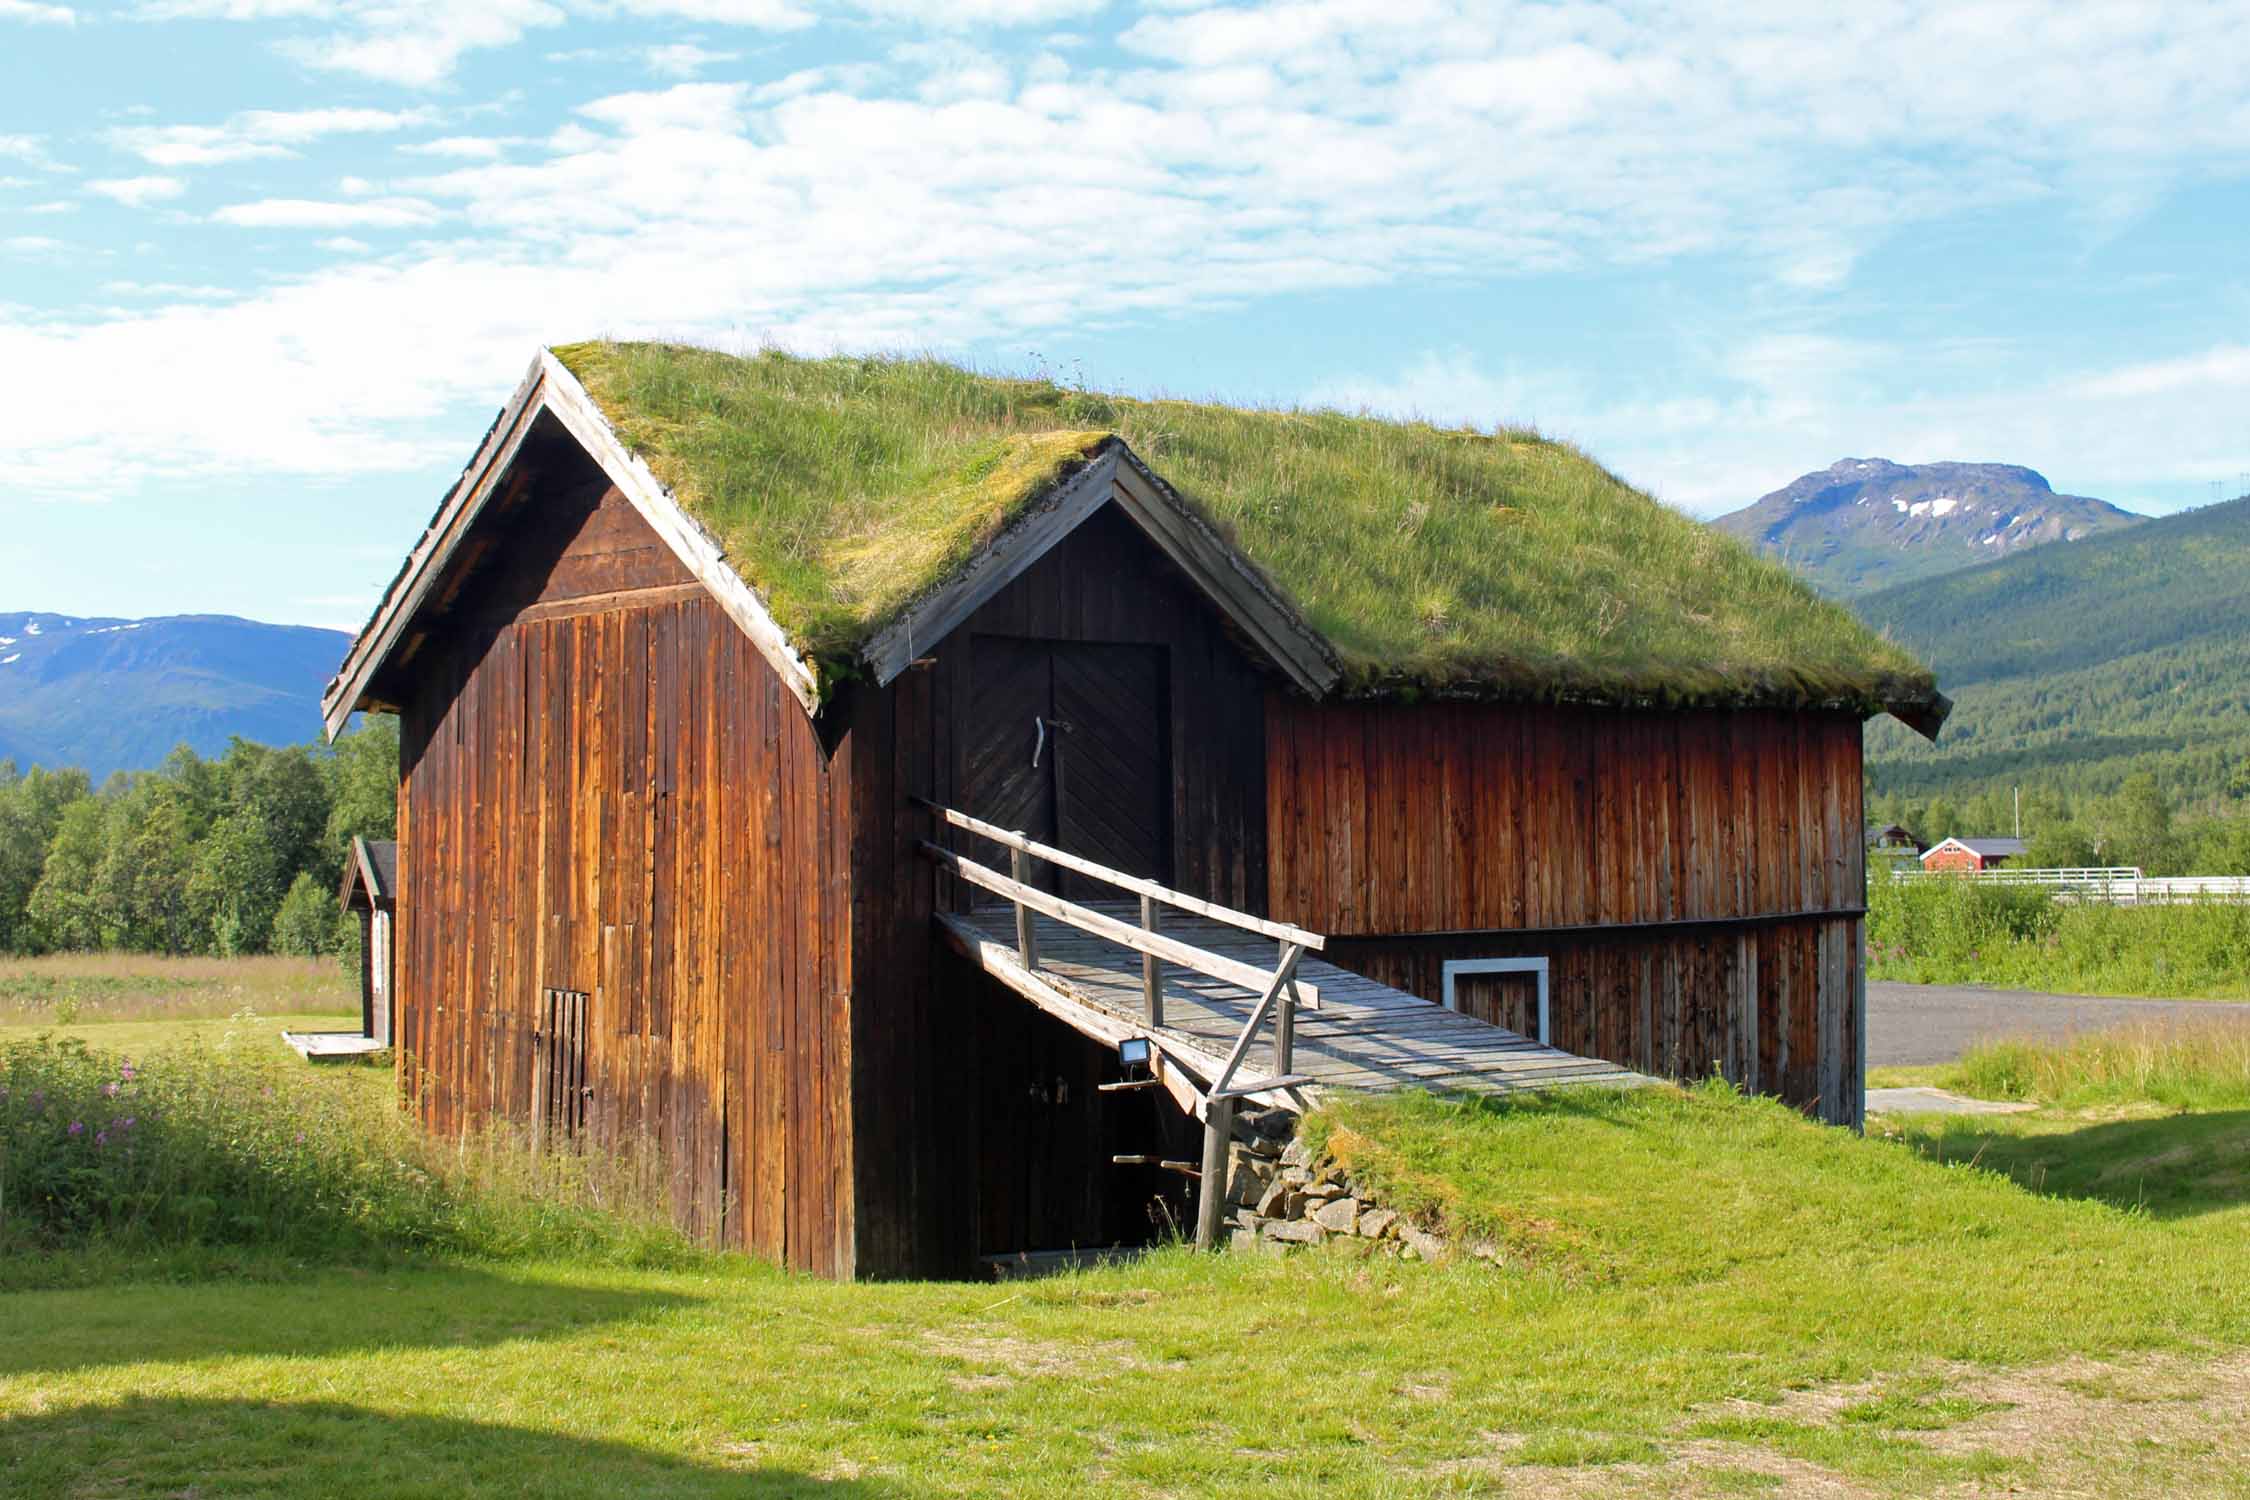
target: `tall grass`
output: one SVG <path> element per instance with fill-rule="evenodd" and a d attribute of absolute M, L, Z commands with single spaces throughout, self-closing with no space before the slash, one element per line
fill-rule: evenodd
<path fill-rule="evenodd" d="M 0 960 L 0 1026 L 225 1018 L 247 1007 L 263 1014 L 286 1015 L 355 1012 L 360 1001 L 351 979 L 333 959 L 274 956 L 225 958 L 116 953 L 75 953 Z"/>
<path fill-rule="evenodd" d="M 2250 1022 L 2229 1019 L 2186 1023 L 2145 1023 L 2083 1034 L 2059 1043 L 2006 1038 L 1976 1045 L 1940 1077 L 1945 1086 L 1983 1098 L 2033 1101 L 2066 1109 L 2151 1103 L 2179 1110 L 2234 1110 L 2250 1108 Z"/>
<path fill-rule="evenodd" d="M 387 1080 L 353 1069 L 314 1069 L 255 1050 L 187 1044 L 134 1060 L 69 1039 L 40 1038 L 0 1044 L 0 1252 L 149 1254 L 226 1248 L 306 1259 L 335 1260 L 422 1253 L 497 1258 L 561 1255 L 635 1263 L 662 1262 L 693 1253 L 667 1224 L 664 1171 L 651 1157 L 536 1153 L 505 1131 L 450 1143 L 428 1138 L 397 1106 Z"/>
<path fill-rule="evenodd" d="M 1240 546 L 1334 647 L 1362 686 L 1475 684 L 1532 696 L 1564 694 L 1613 701 L 1924 701 L 1934 689 L 1928 670 L 1782 568 L 1626 485 L 1578 450 L 1523 429 L 1476 431 L 1334 413 L 1138 399 L 1036 380 L 997 379 L 928 359 L 801 359 L 771 352 L 749 359 L 667 344 L 584 343 L 556 349 L 632 446 L 708 528 L 804 649 L 846 671 L 855 651 L 1114 433 Z"/>
<path fill-rule="evenodd" d="M 2250 998 L 2250 905 L 2213 901 L 2128 907 L 2057 901 L 2046 889 L 1947 879 L 1892 881 L 1877 873 L 1869 882 L 1868 955 L 1870 977 L 1921 983 L 1974 983 L 2078 993 L 2177 998 Z"/>

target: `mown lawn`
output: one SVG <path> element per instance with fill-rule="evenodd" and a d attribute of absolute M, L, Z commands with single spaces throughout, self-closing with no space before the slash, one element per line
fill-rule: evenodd
<path fill-rule="evenodd" d="M 0 1491 L 29 1495 L 484 1495 L 1627 1494 L 2250 1493 L 2250 1186 L 2231 1171 L 2250 1151 L 2250 1124 L 2224 1110 L 2141 1117 L 2178 1130 L 2115 1146 L 2060 1110 L 1975 1124 L 1983 1147 L 1939 1124 L 1850 1136 L 1718 1089 L 1575 1095 L 1497 1112 L 1424 1100 L 1347 1103 L 1323 1123 L 1330 1142 L 1397 1198 L 1498 1243 L 1503 1262 L 1429 1267 L 1368 1258 L 1349 1246 L 1277 1260 L 1164 1251 L 1127 1265 L 1021 1284 L 830 1286 L 726 1257 L 679 1257 L 661 1271 L 579 1260 L 365 1258 L 322 1267 L 244 1253 L 231 1272 L 0 1295 Z"/>

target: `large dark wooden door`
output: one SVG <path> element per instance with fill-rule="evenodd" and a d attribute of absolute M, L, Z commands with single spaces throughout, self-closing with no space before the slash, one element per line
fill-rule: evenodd
<path fill-rule="evenodd" d="M 1170 713 L 1167 656 L 1163 647 L 1065 642 L 981 635 L 973 640 L 969 716 L 964 728 L 963 803 L 969 813 L 1125 872 L 1159 880 L 1170 880 Z M 1058 881 L 1044 874 L 1041 883 L 1077 898 L 1119 898 L 1117 889 L 1065 872 Z"/>

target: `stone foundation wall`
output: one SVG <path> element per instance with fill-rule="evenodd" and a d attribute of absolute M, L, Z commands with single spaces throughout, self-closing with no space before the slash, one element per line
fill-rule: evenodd
<path fill-rule="evenodd" d="M 1237 1114 L 1230 1144 L 1224 1213 L 1234 1250 L 1279 1253 L 1293 1247 L 1344 1239 L 1361 1243 L 1373 1251 L 1416 1260 L 1450 1259 L 1457 1247 L 1448 1239 L 1379 1204 L 1375 1195 L 1332 1160 L 1315 1160 L 1295 1135 L 1299 1117 L 1286 1109 L 1270 1109 Z M 1497 1260 L 1497 1248 L 1480 1242 L 1465 1248 L 1478 1259 Z"/>

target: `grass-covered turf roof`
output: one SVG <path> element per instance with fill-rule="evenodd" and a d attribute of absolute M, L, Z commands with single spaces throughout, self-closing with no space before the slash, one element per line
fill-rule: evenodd
<path fill-rule="evenodd" d="M 1930 671 L 1775 564 L 1631 488 L 1574 448 L 1527 431 L 1480 432 L 1321 411 L 1255 409 L 1127 397 L 978 374 L 932 359 L 744 357 L 664 344 L 585 342 L 552 351 L 591 393 L 621 437 L 715 538 L 804 654 L 845 671 L 871 637 L 948 577 L 1113 434 L 1217 527 L 1328 642 L 1346 668 L 1345 691 L 1466 693 L 1626 704 L 1825 704 L 1873 710 L 1934 701 Z"/>

